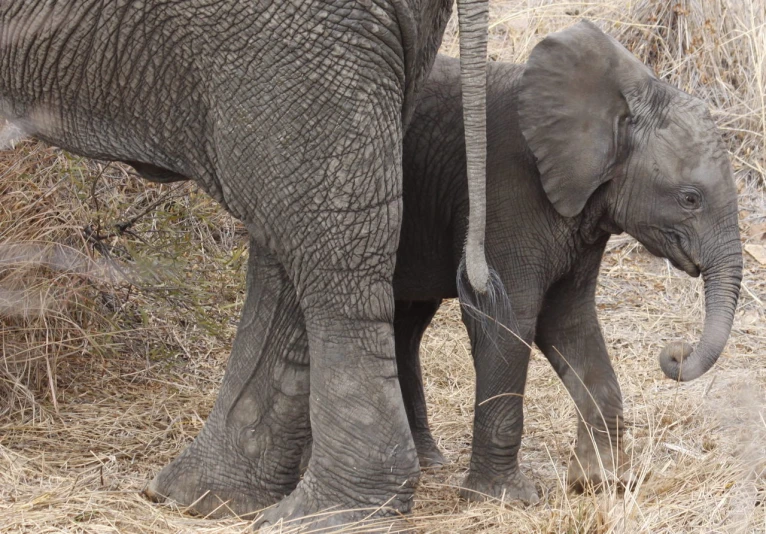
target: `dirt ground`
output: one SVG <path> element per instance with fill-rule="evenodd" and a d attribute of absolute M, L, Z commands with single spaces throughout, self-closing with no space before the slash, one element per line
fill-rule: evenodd
<path fill-rule="evenodd" d="M 241 227 L 191 185 L 161 186 L 144 184 L 121 167 L 83 160 L 32 141 L 0 155 L 0 532 L 86 532 L 90 533 L 247 532 L 251 523 L 238 519 L 216 520 L 190 517 L 172 506 L 148 503 L 138 493 L 157 471 L 176 456 L 198 434 L 215 399 L 243 299 L 246 238 Z M 730 342 L 715 368 L 696 381 L 679 385 L 664 378 L 656 359 L 665 342 L 679 339 L 694 343 L 700 336 L 704 314 L 703 284 L 649 254 L 631 236 L 612 237 L 603 264 L 598 294 L 600 320 L 623 393 L 626 422 L 625 443 L 637 483 L 630 491 L 577 496 L 564 490 L 566 464 L 574 436 L 576 413 L 566 391 L 545 359 L 535 349 L 527 386 L 522 468 L 537 485 L 541 503 L 532 506 L 464 502 L 455 491 L 467 468 L 470 450 L 474 379 L 468 341 L 456 302 L 449 302 L 438 314 L 423 343 L 424 377 L 433 432 L 450 463 L 444 469 L 424 472 L 407 525 L 422 533 L 766 532 L 766 263 L 755 258 L 766 243 L 766 190 L 764 168 L 766 112 L 763 81 L 766 77 L 766 9 L 756 0 L 724 4 L 706 1 L 676 3 L 681 14 L 659 2 L 611 3 L 492 2 L 492 59 L 520 60 L 545 33 L 568 25 L 584 16 L 597 20 L 670 81 L 708 99 L 730 147 L 740 198 L 740 227 L 746 252 L 743 287 Z M 674 48 L 675 39 L 691 43 L 708 21 L 720 48 Z M 456 55 L 454 20 L 442 51 Z M 677 58 L 704 62 L 692 68 Z"/>

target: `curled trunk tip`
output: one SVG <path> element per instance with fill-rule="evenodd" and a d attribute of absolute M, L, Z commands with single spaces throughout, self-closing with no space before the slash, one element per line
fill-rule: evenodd
<path fill-rule="evenodd" d="M 716 265 L 714 269 L 703 270 L 702 274 L 705 282 L 705 324 L 701 339 L 694 347 L 684 342 L 671 342 L 662 351 L 659 358 L 661 368 L 666 376 L 676 381 L 689 381 L 697 378 L 709 370 L 716 362 L 723 351 L 730 334 L 738 298 L 742 273 L 741 250 L 737 239 L 735 252 L 727 256 L 728 261 Z"/>
<path fill-rule="evenodd" d="M 684 361 L 687 361 L 694 350 L 692 346 L 685 342 L 676 341 L 667 344 L 662 350 L 659 357 L 660 366 L 665 375 L 672 380 L 681 381 L 686 381 L 691 380 L 697 377 L 701 374 L 694 367 L 684 366 Z"/>

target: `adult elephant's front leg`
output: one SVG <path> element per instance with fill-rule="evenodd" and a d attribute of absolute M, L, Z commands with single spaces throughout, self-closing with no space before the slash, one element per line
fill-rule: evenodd
<path fill-rule="evenodd" d="M 304 445 L 310 437 L 308 398 L 309 386 L 308 345 L 302 316 L 294 288 L 281 265 L 267 252 L 260 250 L 251 241 L 247 285 L 247 295 L 232 352 L 218 398 L 202 432 L 180 456 L 160 472 L 144 492 L 153 500 L 170 499 L 203 515 L 249 514 L 274 503 L 294 489 L 299 479 L 299 464 Z"/>

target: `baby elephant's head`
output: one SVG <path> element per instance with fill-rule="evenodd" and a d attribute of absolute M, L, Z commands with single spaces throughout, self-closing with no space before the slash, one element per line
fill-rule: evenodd
<path fill-rule="evenodd" d="M 613 224 L 637 238 L 653 254 L 669 259 L 673 265 L 693 276 L 704 275 L 706 307 L 705 331 L 697 347 L 674 342 L 663 350 L 659 360 L 666 375 L 677 380 L 692 380 L 707 371 L 717 360 L 730 333 L 742 275 L 742 259 L 737 218 L 737 194 L 725 147 L 704 103 L 662 81 L 627 50 L 588 21 L 584 21 L 546 38 L 533 50 L 522 77 L 519 110 L 522 130 L 537 163 L 543 188 L 556 210 L 566 218 L 579 215 L 595 191 L 600 190 Z"/>

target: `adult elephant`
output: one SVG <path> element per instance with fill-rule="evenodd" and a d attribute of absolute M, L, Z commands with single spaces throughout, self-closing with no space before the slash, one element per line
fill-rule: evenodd
<path fill-rule="evenodd" d="M 223 0 L 171 2 L 156 0 L 28 0 L 0 2 L 0 114 L 36 137 L 85 156 L 128 162 L 147 178 L 159 181 L 192 179 L 248 226 L 259 261 L 252 261 L 247 302 L 221 396 L 205 429 L 189 449 L 154 480 L 147 493 L 171 498 L 202 513 L 214 512 L 222 501 L 237 513 L 247 513 L 291 494 L 269 513 L 267 521 L 302 518 L 328 508 L 348 511 L 330 516 L 326 523 L 340 523 L 361 517 L 409 510 L 419 470 L 396 375 L 393 331 L 394 301 L 391 283 L 401 224 L 401 149 L 403 133 L 417 93 L 433 62 L 451 7 L 451 0 L 341 0 L 294 2 Z M 481 0 L 465 0 L 459 5 L 471 171 L 472 222 L 467 250 L 468 275 L 479 292 L 487 290 L 487 269 L 483 251 L 483 108 L 487 7 Z M 315 453 L 300 485 L 294 444 L 304 439 L 309 425 L 305 414 L 296 419 L 289 387 L 257 388 L 245 397 L 232 384 L 257 382 L 266 355 L 275 345 L 307 343 L 310 360 L 310 417 Z M 307 335 L 284 325 L 299 316 Z M 273 334 L 265 339 L 252 333 L 257 331 Z"/>
<path fill-rule="evenodd" d="M 605 473 L 619 476 L 626 466 L 622 451 L 622 398 L 597 318 L 595 295 L 600 263 L 609 235 L 626 231 L 651 251 L 691 275 L 704 277 L 706 317 L 702 337 L 695 347 L 675 341 L 661 351 L 660 368 L 671 380 L 694 380 L 712 367 L 723 350 L 731 330 L 742 274 L 742 257 L 737 218 L 737 194 L 725 145 L 703 102 L 663 82 L 616 41 L 585 21 L 547 37 L 534 48 L 526 65 L 491 63 L 488 80 L 487 252 L 509 292 L 516 320 L 510 324 L 516 334 L 489 341 L 474 317 L 464 314 L 472 345 L 477 384 L 472 455 L 469 472 L 461 492 L 467 498 L 538 500 L 535 488 L 517 467 L 523 424 L 522 406 L 531 342 L 535 342 L 553 366 L 574 399 L 579 417 L 577 442 L 569 470 L 569 484 L 579 488 L 601 484 Z M 464 143 L 458 65 L 451 58 L 439 57 L 419 100 L 404 146 L 404 222 L 395 275 L 397 361 L 405 403 L 422 464 L 443 462 L 428 428 L 418 354 L 420 339 L 443 298 L 457 297 L 456 273 L 460 263 L 468 201 L 465 185 Z"/>

